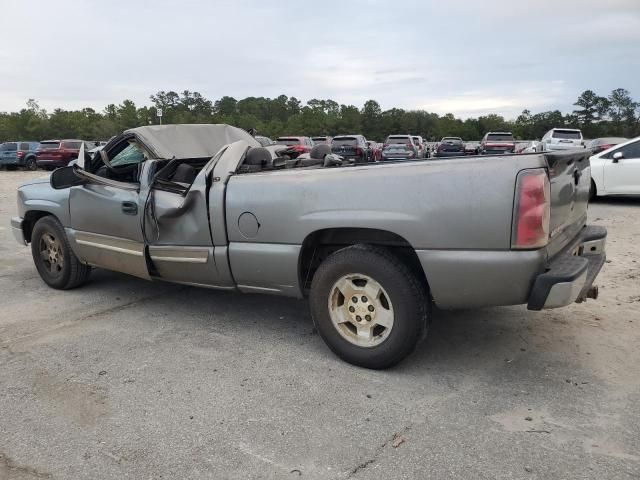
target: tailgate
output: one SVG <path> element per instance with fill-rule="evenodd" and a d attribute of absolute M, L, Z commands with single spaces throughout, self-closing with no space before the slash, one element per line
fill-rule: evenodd
<path fill-rule="evenodd" d="M 586 223 L 586 219 L 590 185 L 590 174 L 589 151 L 573 151 L 565 153 L 559 152 L 545 154 L 549 172 L 551 193 L 550 238 L 550 242 L 547 248 L 548 255 L 552 257 L 573 240 Z"/>
<path fill-rule="evenodd" d="M 36 155 L 38 161 L 39 160 L 58 160 L 62 159 L 62 153 L 58 150 L 41 150 L 43 151 L 38 151 Z"/>
<path fill-rule="evenodd" d="M 350 155 L 352 156 L 356 154 L 356 148 L 355 146 L 347 145 L 340 145 L 336 146 L 332 146 L 332 152 L 336 154 L 346 156 Z"/>
<path fill-rule="evenodd" d="M 463 146 L 462 142 L 445 141 L 447 142 L 441 142 L 441 151 L 445 151 L 450 152 L 448 151 L 458 152 L 463 150 Z"/>

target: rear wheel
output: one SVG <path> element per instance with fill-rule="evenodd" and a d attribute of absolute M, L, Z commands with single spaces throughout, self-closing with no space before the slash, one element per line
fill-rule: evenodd
<path fill-rule="evenodd" d="M 87 280 L 91 271 L 90 267 L 81 263 L 72 251 L 63 228 L 59 221 L 54 216 L 45 216 L 37 221 L 33 229 L 31 240 L 32 257 L 39 274 L 46 284 L 57 289 L 70 289 L 84 284 Z"/>
<path fill-rule="evenodd" d="M 425 334 L 430 310 L 430 305 L 425 287 L 405 264 L 385 249 L 364 245 L 355 245 L 338 251 L 324 261 L 314 275 L 311 288 L 310 303 L 314 323 L 319 333 L 332 351 L 345 361 L 366 368 L 381 369 L 395 365 L 411 353 Z"/>
<path fill-rule="evenodd" d="M 36 160 L 34 157 L 30 157 L 26 160 L 25 164 L 25 168 L 28 170 L 33 171 L 37 170 L 37 165 Z"/>

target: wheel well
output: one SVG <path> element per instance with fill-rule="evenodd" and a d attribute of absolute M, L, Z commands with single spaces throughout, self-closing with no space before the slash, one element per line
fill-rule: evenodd
<path fill-rule="evenodd" d="M 421 264 L 417 255 L 411 244 L 402 237 L 392 232 L 377 229 L 359 228 L 331 228 L 317 231 L 309 234 L 303 242 L 299 258 L 299 280 L 302 291 L 306 294 L 310 288 L 313 277 L 319 265 L 329 256 L 336 251 L 349 246 L 359 244 L 377 245 L 388 249 L 408 266 L 428 289 L 428 282 Z"/>
<path fill-rule="evenodd" d="M 37 221 L 45 216 L 52 215 L 50 212 L 42 211 L 28 211 L 25 215 L 23 222 L 23 232 L 25 240 L 30 243 L 31 241 L 31 237 L 34 226 Z"/>

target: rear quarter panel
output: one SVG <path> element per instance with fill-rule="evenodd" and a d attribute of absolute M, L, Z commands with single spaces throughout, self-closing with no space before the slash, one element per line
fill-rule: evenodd
<path fill-rule="evenodd" d="M 393 163 L 329 169 L 291 170 L 233 176 L 228 183 L 226 199 L 228 242 L 241 242 L 301 244 L 310 233 L 324 228 L 355 227 L 380 229 L 398 234 L 417 249 L 509 249 L 510 243 L 514 189 L 517 172 L 524 168 L 533 168 L 546 165 L 541 154 L 497 157 L 457 158 L 447 160 Z M 252 212 L 260 225 L 254 236 L 248 238 L 238 229 L 238 218 L 245 212 Z"/>

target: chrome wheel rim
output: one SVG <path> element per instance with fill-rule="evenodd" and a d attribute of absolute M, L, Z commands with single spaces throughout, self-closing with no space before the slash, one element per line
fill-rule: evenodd
<path fill-rule="evenodd" d="M 40 237 L 39 248 L 40 255 L 44 266 L 52 275 L 60 275 L 64 267 L 64 260 L 62 252 L 62 248 L 59 240 L 50 233 L 45 233 Z"/>
<path fill-rule="evenodd" d="M 330 291 L 328 305 L 331 320 L 338 333 L 349 342 L 360 347 L 374 347 L 384 342 L 392 331 L 394 323 L 394 310 L 389 296 L 382 286 L 375 280 L 367 275 L 355 273 L 342 276 L 335 282 Z"/>

